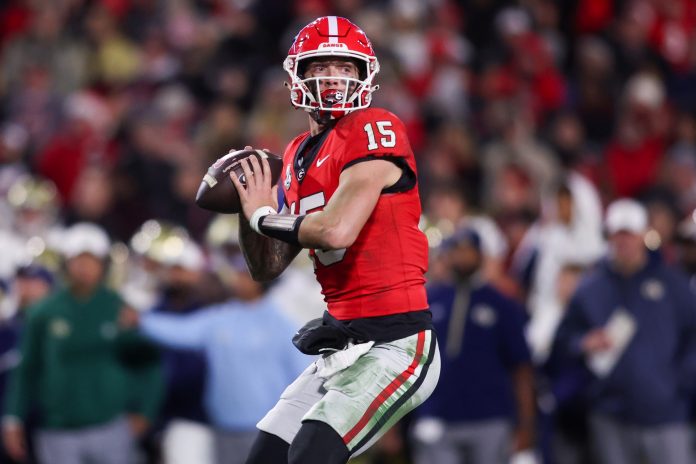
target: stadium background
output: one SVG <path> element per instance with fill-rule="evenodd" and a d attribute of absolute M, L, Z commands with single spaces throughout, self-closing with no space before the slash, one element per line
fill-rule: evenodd
<path fill-rule="evenodd" d="M 424 212 L 423 221 L 434 255 L 430 279 L 441 279 L 448 271 L 437 260 L 439 244 L 467 217 L 486 235 L 484 275 L 504 292 L 529 306 L 545 304 L 528 298 L 534 292 L 527 255 L 540 247 L 528 231 L 559 220 L 549 200 L 565 185 L 579 203 L 599 200 L 599 208 L 588 207 L 586 221 L 600 237 L 602 208 L 615 198 L 634 197 L 648 206 L 651 228 L 645 243 L 673 264 L 687 267 L 678 243 L 695 239 L 692 214 L 696 204 L 696 3 L 688 0 L 523 0 L 516 2 L 488 0 L 333 0 L 103 0 L 8 0 L 0 8 L 0 238 L 3 318 L 12 318 L 17 309 L 12 286 L 17 270 L 31 262 L 40 264 L 60 279 L 60 234 L 63 227 L 83 220 L 101 225 L 113 239 L 110 281 L 132 305 L 144 311 L 158 298 L 155 266 L 189 266 L 214 276 L 221 272 L 212 250 L 234 240 L 234 225 L 196 207 L 192 201 L 206 167 L 233 147 L 250 145 L 281 153 L 286 142 L 307 126 L 304 114 L 291 109 L 281 65 L 296 30 L 311 20 L 326 13 L 346 16 L 362 27 L 371 39 L 382 67 L 373 104 L 393 111 L 405 122 L 418 163 Z M 292 271 L 274 290 L 298 323 L 322 310 L 317 289 L 311 280 L 311 264 L 303 254 Z M 409 440 L 406 432 L 383 443 L 378 454 L 407 456 Z M 207 303 L 226 297 L 223 288 L 201 288 Z M 460 204 L 449 204 L 444 187 L 461 188 Z"/>

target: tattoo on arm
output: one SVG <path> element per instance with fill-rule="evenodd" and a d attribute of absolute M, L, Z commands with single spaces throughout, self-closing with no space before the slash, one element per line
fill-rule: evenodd
<path fill-rule="evenodd" d="M 302 248 L 282 241 L 260 235 L 251 229 L 248 221 L 240 215 L 239 228 L 240 245 L 252 277 L 258 281 L 266 281 L 271 280 L 279 276 L 299 253 Z"/>

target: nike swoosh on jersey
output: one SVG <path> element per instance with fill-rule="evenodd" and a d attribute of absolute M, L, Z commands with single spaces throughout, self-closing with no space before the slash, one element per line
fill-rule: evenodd
<path fill-rule="evenodd" d="M 326 159 L 327 159 L 332 155 L 326 155 L 325 157 L 317 160 L 316 166 L 319 167 L 323 164 Z"/>

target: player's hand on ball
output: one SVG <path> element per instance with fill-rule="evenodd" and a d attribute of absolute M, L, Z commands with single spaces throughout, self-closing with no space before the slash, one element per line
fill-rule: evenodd
<path fill-rule="evenodd" d="M 215 161 L 207 170 L 202 180 L 196 195 L 196 204 L 201 208 L 219 213 L 232 214 L 243 212 L 239 191 L 244 191 L 246 187 L 241 189 L 237 187 L 240 184 L 245 187 L 248 178 L 254 178 L 244 173 L 242 160 L 246 158 L 255 159 L 254 165 L 260 170 L 256 174 L 262 173 L 260 160 L 264 160 L 270 166 L 271 178 L 271 184 L 277 184 L 283 167 L 282 157 L 265 150 L 256 150 L 247 145 L 243 150 L 231 150 L 224 156 Z M 236 185 L 231 179 L 230 172 L 234 172 L 240 182 Z M 269 206 L 276 203 L 275 197 L 272 202 Z"/>
<path fill-rule="evenodd" d="M 234 171 L 230 171 L 230 178 L 234 185 L 238 193 L 243 213 L 248 220 L 257 209 L 263 206 L 270 206 L 276 210 L 278 209 L 277 196 L 277 185 L 274 185 L 271 173 L 271 169 L 267 159 L 259 159 L 252 156 L 240 160 L 246 182 L 245 187 L 240 181 L 237 175 Z"/>

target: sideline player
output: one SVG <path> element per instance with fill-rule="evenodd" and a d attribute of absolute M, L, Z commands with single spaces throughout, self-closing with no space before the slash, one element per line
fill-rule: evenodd
<path fill-rule="evenodd" d="M 421 209 L 417 186 L 415 160 L 401 121 L 386 110 L 369 107 L 379 65 L 365 32 L 345 18 L 332 16 L 319 18 L 300 30 L 283 65 L 290 76 L 291 104 L 309 112 L 309 131 L 298 136 L 286 147 L 282 177 L 285 205 L 278 215 L 276 187 L 271 185 L 269 163 L 250 157 L 244 162 L 246 188 L 231 176 L 241 198 L 245 220 L 240 221 L 241 244 L 251 273 L 258 281 L 277 277 L 304 247 L 309 250 L 328 308 L 319 327 L 306 326 L 297 343 L 305 351 L 323 354 L 284 392 L 274 408 L 258 423 L 260 433 L 247 462 L 251 464 L 283 463 L 322 464 L 343 463 L 366 449 L 394 424 L 431 394 L 439 377 L 440 359 L 424 288 L 428 248 L 426 239 L 418 227 Z"/>

